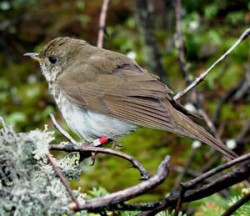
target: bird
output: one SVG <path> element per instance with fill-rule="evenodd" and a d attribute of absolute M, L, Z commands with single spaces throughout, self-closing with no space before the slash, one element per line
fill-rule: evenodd
<path fill-rule="evenodd" d="M 93 46 L 84 40 L 67 37 L 59 37 L 49 42 L 39 53 L 26 53 L 25 56 L 28 56 L 39 62 L 41 70 L 48 83 L 49 92 L 53 96 L 58 107 L 69 127 L 80 137 L 89 143 L 102 136 L 115 140 L 132 132 L 140 127 L 144 127 L 167 131 L 183 136 L 198 140 L 209 145 L 213 148 L 220 152 L 229 160 L 236 158 L 238 156 L 219 140 L 214 137 L 201 126 L 192 120 L 193 115 L 181 105 L 178 101 L 174 100 L 172 91 L 167 85 L 160 81 L 159 77 L 149 72 L 140 66 L 133 60 L 123 54 L 109 50 Z"/>

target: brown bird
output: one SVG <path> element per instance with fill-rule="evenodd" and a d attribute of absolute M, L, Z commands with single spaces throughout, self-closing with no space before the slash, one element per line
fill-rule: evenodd
<path fill-rule="evenodd" d="M 219 151 L 228 158 L 232 159 L 237 156 L 234 152 L 227 148 L 223 143 L 216 139 L 203 128 L 190 119 L 191 114 L 177 102 L 173 99 L 171 90 L 154 75 L 142 68 L 134 61 L 122 54 L 104 49 L 97 48 L 82 40 L 74 39 L 66 37 L 61 37 L 50 41 L 39 54 L 35 53 L 26 53 L 25 55 L 39 61 L 43 74 L 48 82 L 50 92 L 54 97 L 57 104 L 63 116 L 70 128 L 74 131 L 81 137 L 90 142 L 102 136 L 112 139 L 116 139 L 121 136 L 128 134 L 136 129 L 140 126 L 169 131 L 184 136 L 197 139 L 209 145 Z"/>

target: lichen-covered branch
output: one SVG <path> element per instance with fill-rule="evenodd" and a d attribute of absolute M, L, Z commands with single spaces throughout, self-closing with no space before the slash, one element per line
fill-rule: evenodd
<path fill-rule="evenodd" d="M 48 144 L 54 139 L 53 132 L 47 130 L 46 127 L 44 131 L 36 130 L 25 133 L 17 133 L 9 126 L 6 125 L 1 118 L 1 122 L 3 126 L 0 130 L 0 215 L 23 215 L 27 216 L 40 215 L 61 215 L 64 213 L 72 213 L 67 207 L 71 199 L 65 188 L 61 183 L 60 179 L 56 176 L 53 169 L 48 162 L 46 155 L 48 151 Z M 65 156 L 67 157 L 55 163 L 59 166 L 62 172 L 67 179 L 75 179 L 79 178 L 80 174 L 79 164 L 73 163 L 68 163 L 71 157 Z M 78 192 L 74 195 L 79 196 Z"/>

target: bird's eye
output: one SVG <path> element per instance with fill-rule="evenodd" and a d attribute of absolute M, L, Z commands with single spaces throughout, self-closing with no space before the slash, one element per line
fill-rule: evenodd
<path fill-rule="evenodd" d="M 48 59 L 50 62 L 50 63 L 55 64 L 57 62 L 57 58 L 54 56 L 49 56 Z"/>

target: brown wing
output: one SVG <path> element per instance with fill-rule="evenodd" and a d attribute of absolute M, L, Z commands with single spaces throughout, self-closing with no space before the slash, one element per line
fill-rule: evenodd
<path fill-rule="evenodd" d="M 160 129 L 167 129 L 171 131 L 176 131 L 172 128 L 174 125 L 169 118 L 169 114 L 167 111 L 165 101 L 170 98 L 171 91 L 155 76 L 146 72 L 137 65 L 127 61 L 123 64 L 108 67 L 110 71 L 102 71 L 108 68 L 101 67 L 99 61 L 95 62 L 96 63 L 90 62 L 86 63 L 80 67 L 81 71 L 73 73 L 69 71 L 63 73 L 58 79 L 58 85 L 64 92 L 69 100 L 81 107 L 112 116 L 137 125 Z M 74 84 L 70 81 L 74 79 Z"/>
<path fill-rule="evenodd" d="M 79 62 L 78 66 L 74 64 L 74 68 L 71 72 L 71 67 L 57 78 L 57 85 L 63 90 L 66 96 L 70 101 L 83 108 L 88 109 L 115 117 L 134 124 L 153 128 L 166 130 L 190 137 L 199 139 L 221 152 L 228 158 L 235 158 L 237 155 L 186 116 L 189 113 L 180 105 L 170 98 L 171 91 L 153 75 L 146 72 L 130 60 L 120 55 L 119 64 L 111 59 L 104 64 L 99 57 L 95 57 L 90 61 L 83 63 Z M 121 59 L 125 59 L 124 63 Z M 74 69 L 78 68 L 78 72 Z"/>

